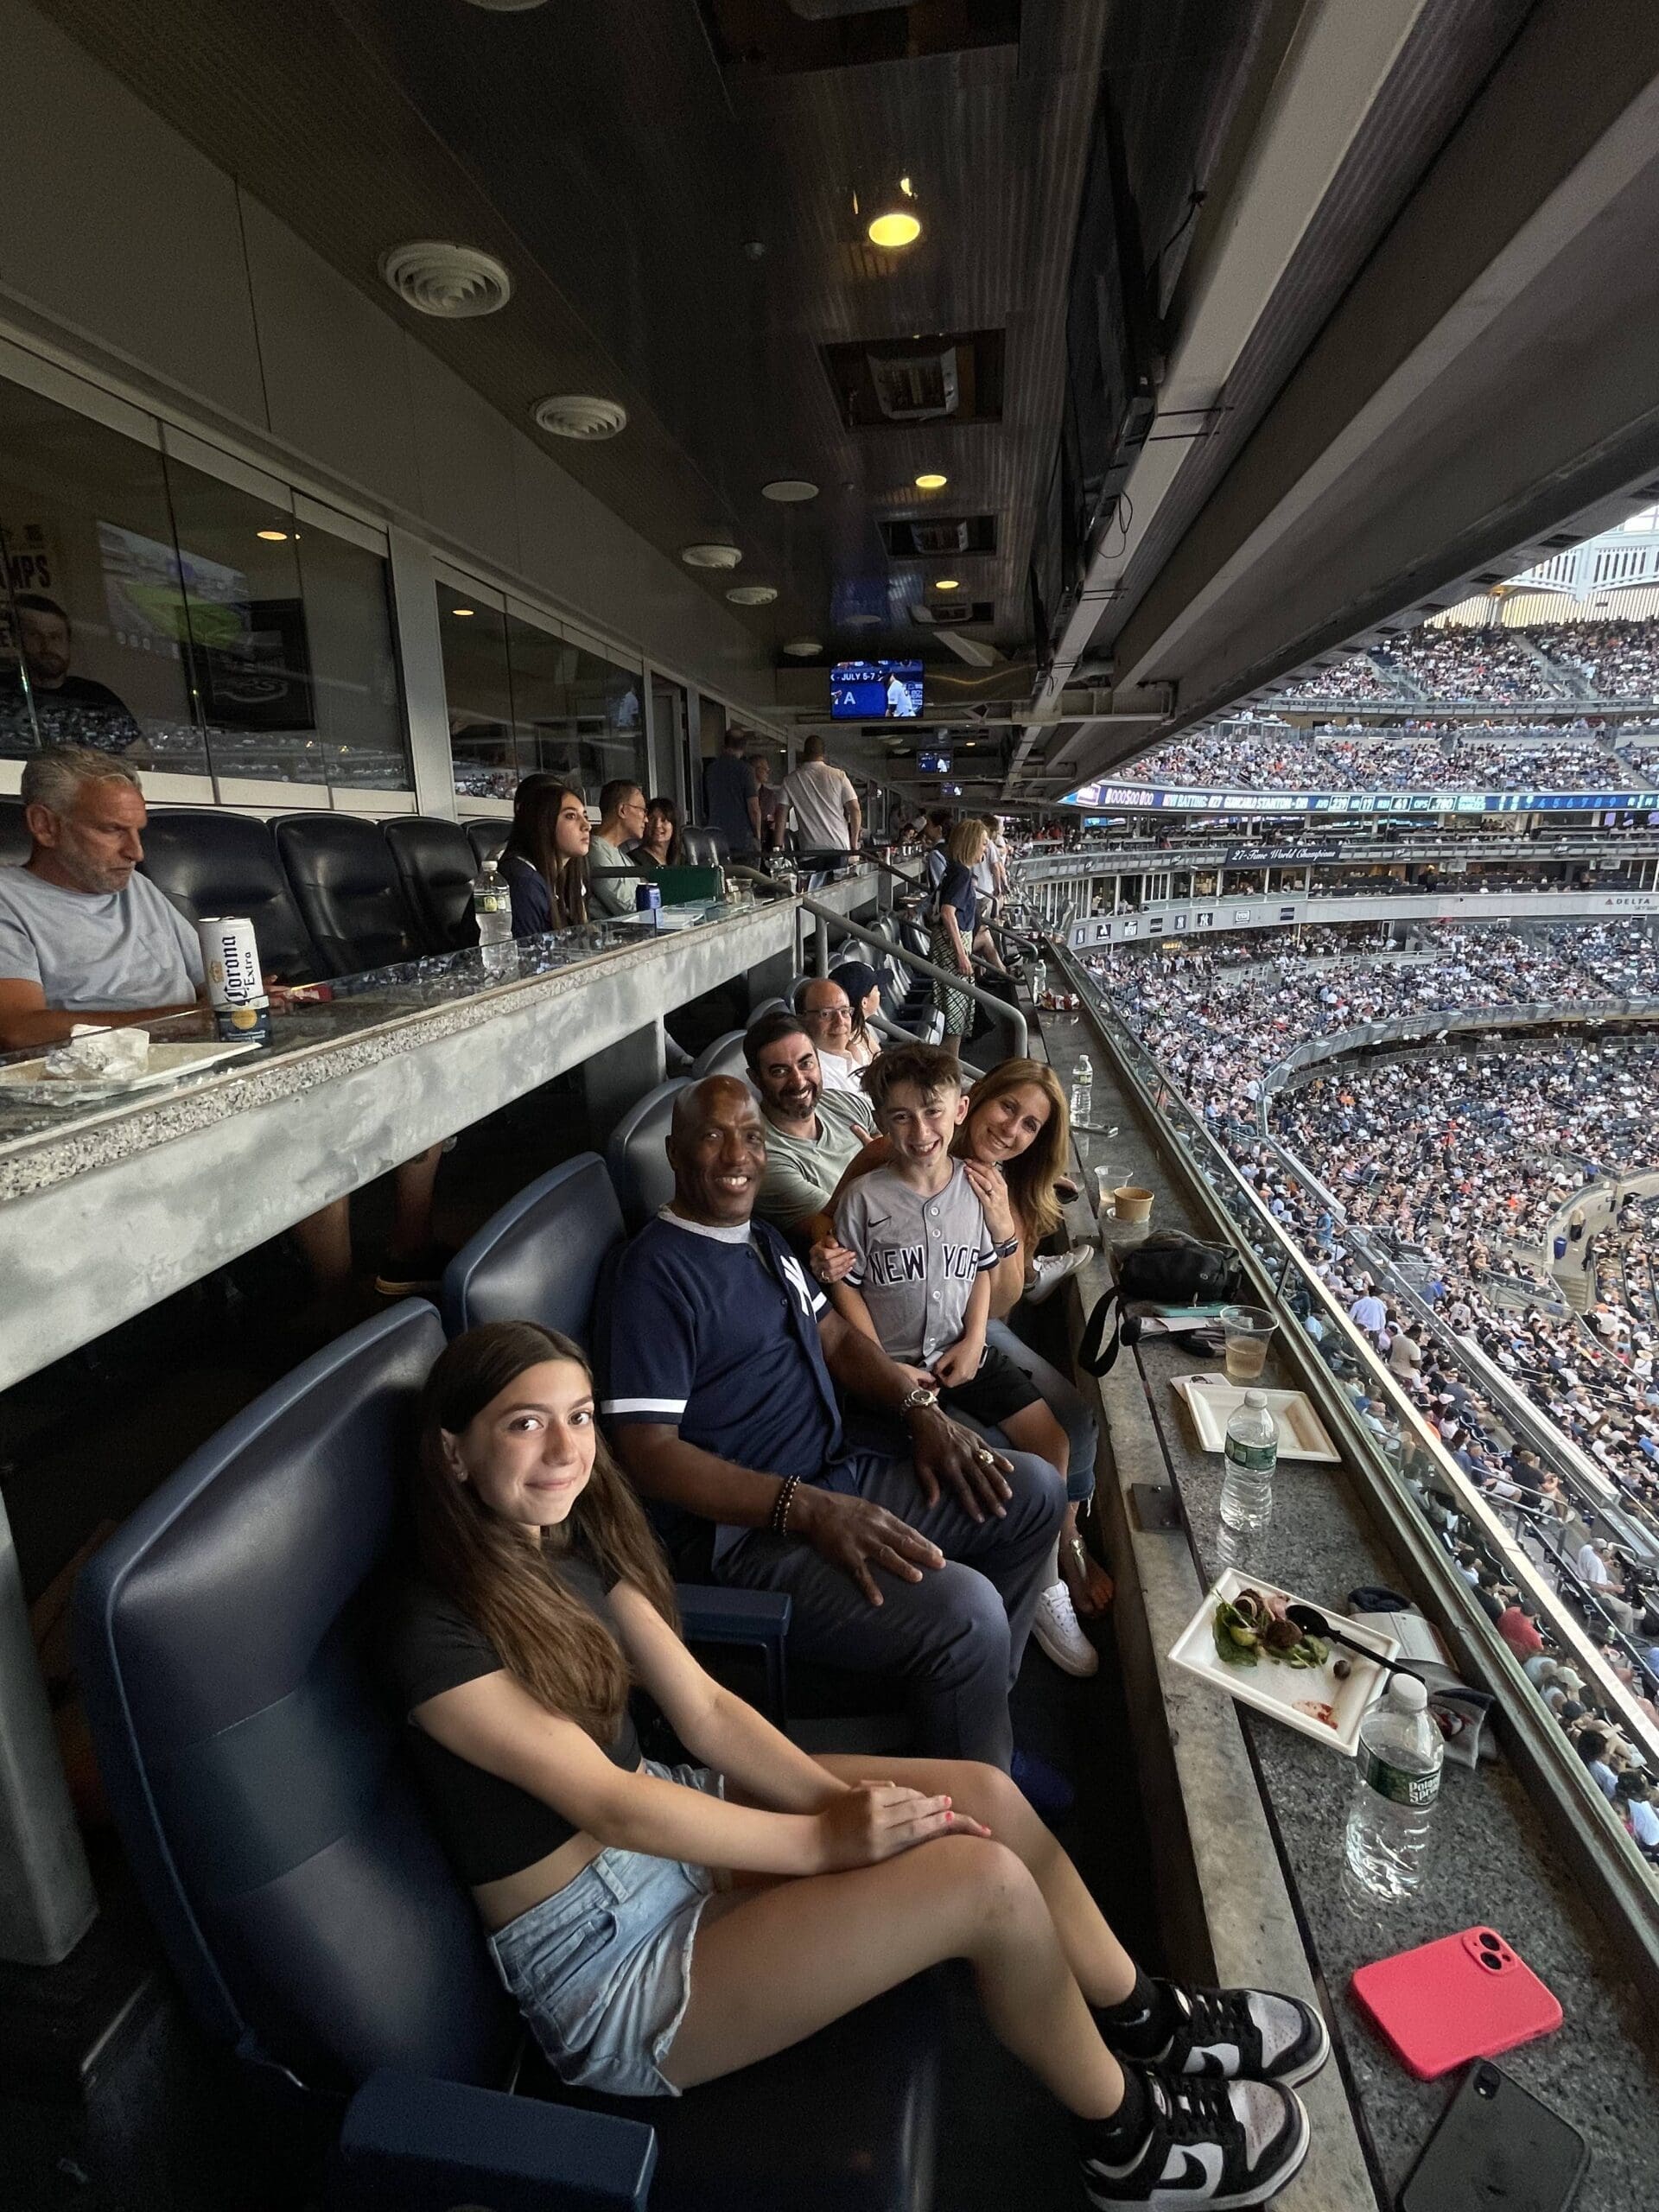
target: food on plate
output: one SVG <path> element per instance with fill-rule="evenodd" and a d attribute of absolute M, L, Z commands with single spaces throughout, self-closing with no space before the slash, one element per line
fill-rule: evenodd
<path fill-rule="evenodd" d="M 1287 1600 L 1246 1587 L 1233 1600 L 1218 1600 L 1212 1626 L 1217 1656 L 1227 1665 L 1255 1665 L 1264 1655 L 1269 1662 L 1303 1670 L 1322 1668 L 1329 1658 L 1329 1647 L 1323 1640 L 1306 1633 L 1286 1618 Z"/>
<path fill-rule="evenodd" d="M 1306 1714 L 1328 1726 L 1334 1728 L 1337 1725 L 1334 1707 L 1328 1701 L 1308 1699 L 1294 1700 L 1294 1709 Z"/>
<path fill-rule="evenodd" d="M 1338 1656 L 1332 1662 L 1332 1672 L 1337 1680 L 1347 1680 L 1352 1673 L 1352 1662 L 1345 1656 Z"/>

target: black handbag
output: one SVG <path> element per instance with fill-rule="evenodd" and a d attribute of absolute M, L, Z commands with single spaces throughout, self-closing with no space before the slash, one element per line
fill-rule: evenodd
<path fill-rule="evenodd" d="M 1118 1258 L 1116 1285 L 1097 1303 L 1086 1325 L 1077 1355 L 1077 1363 L 1091 1375 L 1101 1377 L 1111 1370 L 1125 1333 L 1122 1306 L 1130 1300 L 1146 1300 L 1166 1306 L 1183 1306 L 1237 1302 L 1249 1284 L 1243 1264 L 1229 1246 L 1207 1244 L 1177 1230 L 1156 1231 Z"/>

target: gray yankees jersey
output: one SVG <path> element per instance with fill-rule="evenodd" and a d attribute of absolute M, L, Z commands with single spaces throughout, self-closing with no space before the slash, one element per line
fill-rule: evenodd
<path fill-rule="evenodd" d="M 877 1169 L 852 1184 L 836 1211 L 838 1240 L 857 1255 L 857 1265 L 847 1278 L 866 1300 L 882 1347 L 896 1360 L 927 1365 L 960 1338 L 969 1296 L 980 1272 L 996 1264 L 995 1254 L 980 1202 L 958 1161 L 945 1188 L 931 1197 L 912 1189 L 890 1166 Z"/>

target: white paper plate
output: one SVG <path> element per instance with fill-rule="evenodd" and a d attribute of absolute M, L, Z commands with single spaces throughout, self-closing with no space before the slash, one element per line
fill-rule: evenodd
<path fill-rule="evenodd" d="M 1341 1457 L 1308 1396 L 1303 1392 L 1267 1389 L 1262 1391 L 1274 1421 L 1281 1459 L 1337 1464 Z M 1201 1448 L 1210 1452 L 1224 1452 L 1227 1422 L 1243 1402 L 1249 1386 L 1230 1383 L 1218 1372 L 1208 1370 L 1175 1378 L 1171 1385 L 1189 1408 Z"/>
<path fill-rule="evenodd" d="M 44 1075 L 45 1056 L 0 1067 L 0 1101 L 79 1108 L 108 1103 L 174 1081 L 210 1065 L 261 1049 L 257 1040 L 248 1041 L 152 1044 L 144 1072 L 130 1077 L 54 1078 Z"/>
<path fill-rule="evenodd" d="M 1347 1656 L 1353 1669 L 1344 1681 L 1336 1678 L 1330 1662 L 1322 1669 L 1296 1669 L 1261 1657 L 1254 1667 L 1223 1662 L 1213 1642 L 1217 1605 L 1246 1587 L 1293 1602 L 1305 1602 L 1258 1576 L 1229 1567 L 1222 1573 L 1168 1656 L 1173 1663 L 1217 1686 L 1238 1700 L 1351 1758 L 1355 1756 L 1362 1719 L 1386 1679 L 1385 1670 L 1358 1654 L 1332 1644 L 1331 1657 Z M 1318 1608 L 1332 1624 L 1385 1659 L 1398 1656 L 1399 1641 L 1321 1606 Z M 1326 1702 L 1333 1708 L 1332 1722 L 1296 1709 L 1298 1700 Z"/>

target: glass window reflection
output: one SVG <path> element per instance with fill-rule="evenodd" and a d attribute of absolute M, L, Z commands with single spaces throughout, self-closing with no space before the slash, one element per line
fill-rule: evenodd
<path fill-rule="evenodd" d="M 77 743 L 121 753 L 141 769 L 205 774 L 207 754 L 191 709 L 179 567 L 159 450 L 16 385 L 0 381 L 0 528 L 10 602 L 8 650 L 0 658 L 0 752 L 13 759 L 46 744 Z"/>
<path fill-rule="evenodd" d="M 440 581 L 437 597 L 454 789 L 460 798 L 510 799 L 519 779 L 513 742 L 512 702 L 508 671 L 505 620 L 501 610 Z"/>

